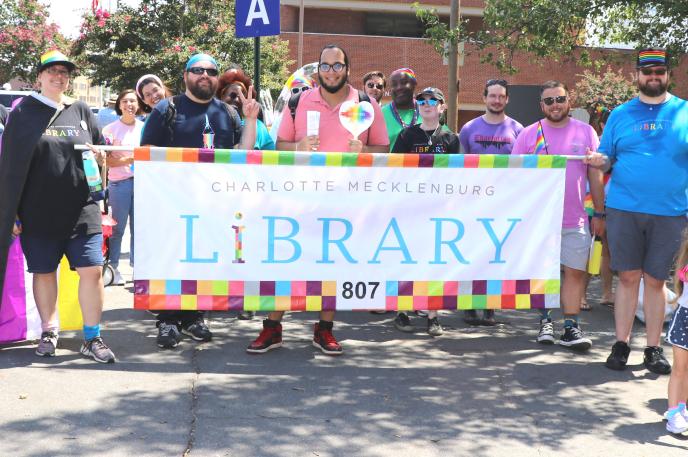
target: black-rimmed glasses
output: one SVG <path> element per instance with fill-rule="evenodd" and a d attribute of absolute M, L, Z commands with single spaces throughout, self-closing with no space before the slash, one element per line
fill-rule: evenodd
<path fill-rule="evenodd" d="M 193 67 L 187 70 L 188 72 L 198 76 L 202 75 L 206 73 L 211 77 L 217 77 L 219 73 L 218 69 L 213 68 Z"/>

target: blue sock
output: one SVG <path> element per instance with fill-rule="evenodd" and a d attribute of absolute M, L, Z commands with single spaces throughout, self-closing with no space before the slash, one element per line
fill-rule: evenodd
<path fill-rule="evenodd" d="M 675 415 L 680 413 L 681 412 L 681 408 L 679 404 L 678 406 L 669 409 L 666 414 L 667 418 L 668 419 L 672 418 Z"/>
<path fill-rule="evenodd" d="M 547 320 L 551 321 L 551 310 L 549 309 L 544 308 L 540 310 L 541 318 L 541 320 Z"/>
<path fill-rule="evenodd" d="M 578 317 L 577 315 L 575 316 L 567 316 L 565 317 L 564 326 L 565 328 L 569 327 L 570 328 L 574 327 L 578 327 Z"/>
<path fill-rule="evenodd" d="M 100 336 L 100 324 L 98 324 L 94 326 L 90 326 L 84 325 L 83 327 L 84 339 L 87 341 L 93 340 L 92 339 Z"/>

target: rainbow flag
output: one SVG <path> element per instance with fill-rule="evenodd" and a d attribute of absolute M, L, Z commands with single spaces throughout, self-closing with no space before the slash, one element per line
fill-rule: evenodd
<path fill-rule="evenodd" d="M 0 299 L 0 343 L 37 339 L 41 333 L 41 322 L 32 292 L 32 275 L 26 271 L 25 261 L 19 240 L 17 238 L 9 249 L 7 268 L 5 279 L 5 288 Z M 67 260 L 63 257 L 58 270 L 58 317 L 61 330 L 74 330 L 81 329 L 83 325 L 81 312 L 78 301 L 78 274 L 70 270 Z"/>
<path fill-rule="evenodd" d="M 538 121 L 538 126 L 536 136 L 536 140 L 534 152 L 536 154 L 540 154 L 546 149 L 546 145 L 542 123 Z"/>

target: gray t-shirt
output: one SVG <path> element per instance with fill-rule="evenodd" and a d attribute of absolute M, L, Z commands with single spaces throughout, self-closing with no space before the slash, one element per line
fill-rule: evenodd
<path fill-rule="evenodd" d="M 498 124 L 493 124 L 487 123 L 481 116 L 470 121 L 464 125 L 459 134 L 459 138 L 461 146 L 461 152 L 467 154 L 510 154 L 514 143 L 517 137 L 523 128 L 522 124 L 507 116 L 504 121 Z"/>

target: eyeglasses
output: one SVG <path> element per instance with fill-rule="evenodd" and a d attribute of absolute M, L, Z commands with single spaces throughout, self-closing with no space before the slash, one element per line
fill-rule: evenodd
<path fill-rule="evenodd" d="M 301 92 L 304 92 L 310 89 L 310 87 L 306 86 L 301 86 L 299 87 L 295 87 L 291 89 L 291 93 L 294 95 L 295 95 Z"/>
<path fill-rule="evenodd" d="M 429 99 L 425 99 L 417 100 L 417 104 L 420 106 L 428 105 L 432 107 L 438 105 L 440 102 L 436 99 L 433 98 Z"/>
<path fill-rule="evenodd" d="M 654 68 L 656 69 L 648 68 L 641 68 L 640 70 L 642 74 L 646 76 L 653 75 L 662 76 L 666 74 L 668 69 L 664 68 Z"/>
<path fill-rule="evenodd" d="M 337 63 L 331 64 L 324 63 L 320 63 L 319 66 L 320 71 L 325 72 L 330 72 L 328 71 L 332 70 L 335 72 L 340 72 L 345 68 L 345 64 L 338 62 Z"/>
<path fill-rule="evenodd" d="M 187 71 L 192 74 L 197 75 L 202 75 L 206 72 L 209 77 L 214 77 L 218 76 L 219 72 L 216 68 L 191 67 Z"/>
<path fill-rule="evenodd" d="M 237 92 L 231 92 L 226 95 L 230 100 L 234 100 L 238 98 L 239 96 Z"/>
<path fill-rule="evenodd" d="M 367 88 L 371 89 L 375 88 L 379 90 L 383 90 L 384 86 L 383 84 L 376 84 L 372 82 L 368 82 L 366 85 Z"/>
<path fill-rule="evenodd" d="M 67 77 L 67 78 L 70 77 L 70 73 L 68 70 L 60 69 L 59 69 L 55 67 L 50 67 L 44 70 L 44 71 L 49 74 L 51 75 Z"/>
<path fill-rule="evenodd" d="M 555 102 L 559 104 L 564 104 L 567 100 L 567 96 L 559 96 L 555 97 L 546 97 L 542 99 L 542 101 L 545 105 L 550 106 L 554 104 Z"/>

